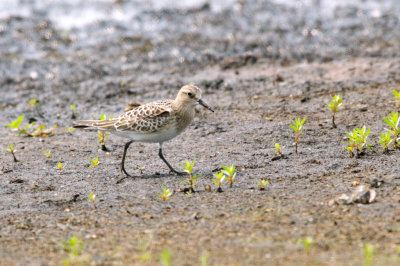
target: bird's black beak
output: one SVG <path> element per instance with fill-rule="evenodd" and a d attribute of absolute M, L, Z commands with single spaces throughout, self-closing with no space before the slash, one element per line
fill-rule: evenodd
<path fill-rule="evenodd" d="M 210 107 L 203 101 L 201 100 L 203 99 L 199 99 L 198 102 L 198 103 L 207 109 L 213 112 L 215 111 Z"/>

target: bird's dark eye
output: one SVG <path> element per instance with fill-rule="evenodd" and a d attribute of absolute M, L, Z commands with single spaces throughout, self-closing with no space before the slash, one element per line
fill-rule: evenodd
<path fill-rule="evenodd" d="M 194 95 L 190 92 L 186 93 L 188 94 L 188 96 L 192 98 Z"/>

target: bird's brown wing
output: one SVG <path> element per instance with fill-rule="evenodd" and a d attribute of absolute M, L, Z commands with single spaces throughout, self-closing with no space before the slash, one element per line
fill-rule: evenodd
<path fill-rule="evenodd" d="M 163 100 L 155 102 L 141 105 L 124 113 L 118 117 L 106 120 L 79 120 L 73 122 L 73 127 L 76 128 L 95 129 L 107 131 L 130 131 L 147 133 L 156 132 L 160 130 L 174 119 L 171 115 L 171 105 L 172 101 L 168 100 Z"/>
<path fill-rule="evenodd" d="M 162 129 L 166 125 L 170 123 L 174 119 L 171 115 L 171 107 L 167 104 L 159 104 L 154 103 L 142 105 L 123 114 L 115 119 L 114 128 L 118 131 L 131 131 L 147 133 L 156 132 Z"/>

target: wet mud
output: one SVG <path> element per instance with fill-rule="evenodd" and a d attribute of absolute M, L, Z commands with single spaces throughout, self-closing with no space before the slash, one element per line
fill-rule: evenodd
<path fill-rule="evenodd" d="M 59 265 L 67 258 L 74 265 L 161 265 L 163 249 L 168 249 L 174 265 L 248 265 L 361 265 L 365 261 L 364 245 L 374 245 L 373 261 L 378 265 L 398 265 L 400 238 L 400 149 L 383 154 L 377 139 L 385 127 L 382 117 L 400 109 L 393 101 L 392 90 L 400 88 L 400 6 L 394 1 L 340 1 L 332 7 L 327 1 L 305 1 L 304 5 L 289 1 L 238 1 L 223 5 L 218 0 L 184 5 L 145 3 L 138 1 L 109 1 L 87 5 L 77 0 L 70 4 L 29 2 L 20 3 L 21 14 L 0 14 L 0 118 L 1 146 L 15 145 L 17 163 L 5 148 L 0 154 L 0 265 Z M 90 119 L 104 113 L 107 117 L 119 115 L 130 102 L 146 102 L 162 98 L 173 98 L 181 86 L 192 81 L 202 89 L 204 100 L 215 109 L 215 114 L 199 107 L 195 120 L 183 134 L 163 145 L 164 155 L 176 167 L 187 160 L 196 160 L 194 172 L 201 175 L 193 193 L 185 193 L 184 177 L 172 174 L 159 158 L 157 145 L 135 143 L 130 146 L 126 163 L 126 170 L 137 177 L 121 180 L 120 164 L 126 139 L 111 135 L 106 138 L 107 151 L 103 151 L 96 132 L 68 131 L 74 119 Z M 370 141 L 373 148 L 360 158 L 350 158 L 344 144 L 346 133 L 364 125 L 371 128 Z M 24 114 L 23 126 L 30 120 L 51 128 L 57 123 L 54 137 L 24 137 L 4 126 Z M 374 203 L 331 204 L 332 200 L 343 194 L 351 194 L 358 185 L 372 187 L 376 193 Z M 237 167 L 236 181 L 231 189 L 225 182 L 220 194 L 212 181 L 213 174 L 229 163 Z M 343 105 L 335 120 L 338 128 L 332 128 L 330 115 L 325 106 L 336 92 L 343 97 Z M 74 259 L 62 248 L 62 242 L 76 235 L 84 242 L 84 250 Z M 307 117 L 299 144 L 299 154 L 294 153 L 294 132 L 288 127 L 295 117 Z M 163 203 L 157 195 L 163 186 L 175 191 L 170 200 Z M 85 22 L 83 9 L 99 12 L 100 19 Z M 278 159 L 273 149 L 279 141 L 284 157 Z M 308 237 L 313 239 L 309 252 L 300 240 Z M 93 172 L 89 159 L 97 157 L 100 163 Z M 264 190 L 258 190 L 259 179 L 269 180 Z M 89 193 L 96 194 L 96 209 L 89 199 Z M 36 99 L 40 104 L 29 104 L 29 99 Z M 74 118 L 69 105 L 75 105 Z M 57 170 L 60 161 L 64 169 Z"/>

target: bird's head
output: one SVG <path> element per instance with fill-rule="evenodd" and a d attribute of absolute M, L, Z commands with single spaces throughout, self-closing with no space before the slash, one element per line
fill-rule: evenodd
<path fill-rule="evenodd" d="M 202 106 L 211 111 L 214 112 L 214 110 L 205 103 L 201 98 L 201 89 L 196 86 L 190 84 L 182 87 L 179 92 L 176 100 L 185 104 L 194 106 L 198 104 L 202 105 Z"/>

